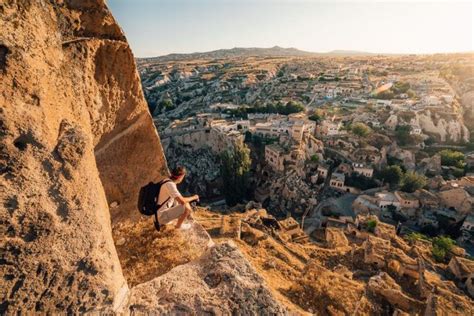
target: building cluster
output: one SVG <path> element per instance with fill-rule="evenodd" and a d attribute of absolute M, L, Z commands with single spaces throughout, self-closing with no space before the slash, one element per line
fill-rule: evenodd
<path fill-rule="evenodd" d="M 400 191 L 394 191 L 392 192 L 383 190 L 372 194 L 362 194 L 357 197 L 352 204 L 352 208 L 356 214 L 373 214 L 386 221 L 391 222 L 403 221 L 407 225 L 413 227 L 430 227 L 436 231 L 442 225 L 447 222 L 458 223 L 462 223 L 460 230 L 461 233 L 460 240 L 464 242 L 472 242 L 474 238 L 474 177 L 465 177 L 458 180 L 448 181 L 441 181 L 440 185 L 429 190 L 423 189 L 418 190 L 413 193 L 408 193 Z"/>
<path fill-rule="evenodd" d="M 343 224 L 361 214 L 374 214 L 393 224 L 401 222 L 404 228 L 418 231 L 427 227 L 444 231 L 447 223 L 459 227 L 459 241 L 465 244 L 473 241 L 474 191 L 473 187 L 474 153 L 465 153 L 465 169 L 442 164 L 441 155 L 432 153 L 441 146 L 458 150 L 471 140 L 464 119 L 459 91 L 468 91 L 473 87 L 458 77 L 459 67 L 473 64 L 472 60 L 463 55 L 434 56 L 382 56 L 341 58 L 337 57 L 319 58 L 267 57 L 231 58 L 220 60 L 178 62 L 143 60 L 139 64 L 144 90 L 165 148 L 171 143 L 193 150 L 209 149 L 215 155 L 247 142 L 256 158 L 252 176 L 256 185 L 255 199 L 281 214 L 289 213 L 306 218 L 308 225 Z M 411 193 L 389 188 L 380 175 L 387 165 L 400 165 L 404 172 L 414 172 L 428 177 L 426 187 Z M 304 112 L 285 115 L 282 109 L 289 101 L 298 102 L 306 108 Z"/>

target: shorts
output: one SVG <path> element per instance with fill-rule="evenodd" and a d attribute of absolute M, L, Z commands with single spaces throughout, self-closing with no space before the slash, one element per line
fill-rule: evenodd
<path fill-rule="evenodd" d="M 183 205 L 178 205 L 173 207 L 161 210 L 158 211 L 158 222 L 162 225 L 164 225 L 178 218 L 185 213 L 185 206 Z"/>

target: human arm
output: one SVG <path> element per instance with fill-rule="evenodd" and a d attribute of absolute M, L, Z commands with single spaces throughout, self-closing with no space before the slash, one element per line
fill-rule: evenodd
<path fill-rule="evenodd" d="M 180 195 L 179 196 L 175 196 L 177 197 L 175 198 L 178 203 L 184 205 L 188 203 L 195 202 L 193 201 L 199 200 L 199 196 L 198 195 L 194 195 L 189 197 L 184 197 Z"/>

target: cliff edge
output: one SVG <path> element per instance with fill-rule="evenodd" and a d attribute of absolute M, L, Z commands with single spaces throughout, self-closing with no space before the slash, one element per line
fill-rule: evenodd
<path fill-rule="evenodd" d="M 117 310 L 126 298 L 128 290 L 112 239 L 110 220 L 122 217 L 135 205 L 137 191 L 143 184 L 161 177 L 168 170 L 158 136 L 144 100 L 133 56 L 123 34 L 103 2 L 104 1 L 8 1 L 0 3 L 0 136 L 1 140 L 0 159 L 1 187 L 0 191 L 2 290 L 0 311 L 59 311 L 76 312 Z M 117 206 L 109 211 L 110 202 Z"/>

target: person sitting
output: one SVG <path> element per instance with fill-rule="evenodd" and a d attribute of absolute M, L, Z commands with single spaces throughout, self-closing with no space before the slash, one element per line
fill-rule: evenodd
<path fill-rule="evenodd" d="M 184 167 L 178 166 L 171 172 L 170 181 L 164 183 L 161 188 L 158 197 L 158 205 L 162 205 L 158 210 L 157 216 L 160 225 L 165 225 L 178 218 L 175 228 L 187 229 L 191 227 L 190 223 L 182 226 L 184 220 L 190 216 L 192 209 L 190 203 L 199 200 L 199 195 L 194 195 L 190 197 L 183 197 L 177 188 L 177 184 L 180 184 L 183 180 L 186 174 L 186 170 Z"/>

